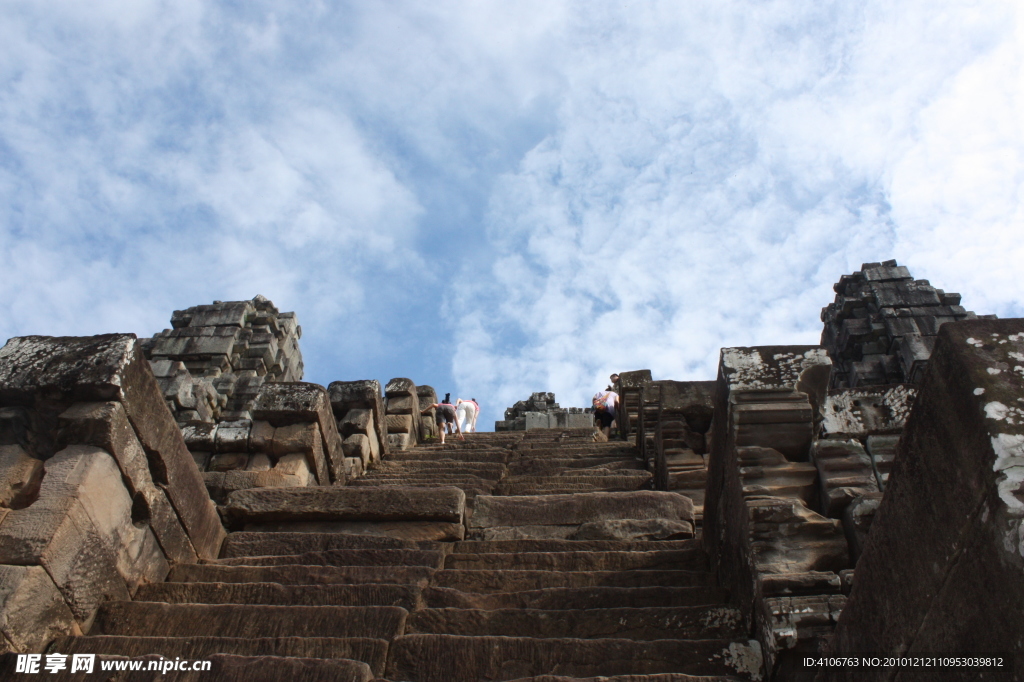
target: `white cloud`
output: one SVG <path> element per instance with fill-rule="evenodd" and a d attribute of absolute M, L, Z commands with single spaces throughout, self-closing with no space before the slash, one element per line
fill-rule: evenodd
<path fill-rule="evenodd" d="M 1010 3 L 980 8 L 969 2 L 856 8 L 835 4 L 736 2 L 708 11 L 701 5 L 649 5 L 645 12 L 623 11 L 597 40 L 578 40 L 561 63 L 572 86 L 563 96 L 557 130 L 526 155 L 517 171 L 501 178 L 492 201 L 489 229 L 505 253 L 491 269 L 497 285 L 484 297 L 460 302 L 474 334 L 463 341 L 454 367 L 460 384 L 487 386 L 504 406 L 537 390 L 554 390 L 563 404 L 583 405 L 610 371 L 650 367 L 659 378 L 713 379 L 720 346 L 818 342 L 818 310 L 831 301 L 831 283 L 863 262 L 897 256 L 917 274 L 951 290 L 973 280 L 977 288 L 964 291 L 966 305 L 979 308 L 1019 305 L 1019 284 L 1013 284 L 1021 233 L 1021 62 L 1020 19 Z M 613 22 L 602 14 L 593 23 Z"/>
<path fill-rule="evenodd" d="M 720 346 L 816 342 L 833 281 L 866 261 L 895 257 L 980 312 L 1019 313 L 1022 206 L 1022 27 L 1015 3 L 960 1 L 853 4 L 796 0 L 620 3 L 518 2 L 353 3 L 71 2 L 2 2 L 0 15 L 0 337 L 26 333 L 78 334 L 161 329 L 173 308 L 263 294 L 301 317 L 310 379 L 407 376 L 441 389 L 452 380 L 484 404 L 486 421 L 533 390 L 555 390 L 562 403 L 582 405 L 611 371 L 648 366 L 663 378 L 711 378 Z"/>

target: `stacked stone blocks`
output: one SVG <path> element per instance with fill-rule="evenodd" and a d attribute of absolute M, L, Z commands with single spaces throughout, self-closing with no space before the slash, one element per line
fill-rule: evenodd
<path fill-rule="evenodd" d="M 266 297 L 258 296 L 250 301 L 216 302 L 173 312 L 171 320 L 172 328 L 143 341 L 144 347 L 172 412 L 180 423 L 192 421 L 210 422 L 250 418 L 252 404 L 263 384 L 271 382 L 294 382 L 303 379 L 303 365 L 298 342 L 302 334 L 294 313 L 281 313 Z"/>
<path fill-rule="evenodd" d="M 40 651 L 53 636 L 87 632 L 98 607 L 109 599 L 128 599 L 141 584 L 163 580 L 172 564 L 217 557 L 225 531 L 135 336 L 108 335 L 86 338 L 25 337 L 12 339 L 0 350 L 0 488 L 4 505 L 0 508 L 0 648 L 6 651 Z"/>
<path fill-rule="evenodd" d="M 563 408 L 556 402 L 554 392 L 534 392 L 528 400 L 518 401 L 504 412 L 505 420 L 495 421 L 495 431 L 519 431 L 535 429 L 560 428 L 586 428 L 594 425 L 591 408 Z"/>
<path fill-rule="evenodd" d="M 914 280 L 908 269 L 892 260 L 881 263 L 864 263 L 859 271 L 842 276 L 834 288 L 837 297 L 833 303 L 822 309 L 821 318 L 824 325 L 821 344 L 826 347 L 834 363 L 831 388 L 856 387 L 905 383 L 920 383 L 940 325 L 946 322 L 977 318 L 975 314 L 962 308 L 960 295 L 933 288 L 927 280 Z"/>
<path fill-rule="evenodd" d="M 380 383 L 374 380 L 332 382 L 328 387 L 332 411 L 336 420 L 336 427 L 343 441 L 343 451 L 350 478 L 356 478 L 391 452 L 387 437 L 384 405 Z"/>

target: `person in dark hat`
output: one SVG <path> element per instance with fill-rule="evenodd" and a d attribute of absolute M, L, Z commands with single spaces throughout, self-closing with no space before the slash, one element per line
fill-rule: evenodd
<path fill-rule="evenodd" d="M 452 404 L 443 402 L 432 404 L 421 411 L 421 415 L 426 415 L 431 409 L 435 409 L 435 419 L 440 435 L 440 442 L 444 445 L 447 426 L 454 426 L 460 440 L 466 440 L 457 421 L 456 412 L 456 408 Z"/>

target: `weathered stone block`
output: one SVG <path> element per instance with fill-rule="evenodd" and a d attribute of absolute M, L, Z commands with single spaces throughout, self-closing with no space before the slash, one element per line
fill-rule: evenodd
<path fill-rule="evenodd" d="M 36 497 L 43 474 L 43 462 L 30 456 L 21 445 L 0 445 L 0 507 L 16 509 L 28 506 Z"/>
<path fill-rule="evenodd" d="M 257 452 L 268 453 L 272 452 L 275 429 L 269 422 L 261 421 L 253 421 L 249 437 L 249 446 L 252 451 Z"/>
<path fill-rule="evenodd" d="M 693 523 L 689 521 L 668 519 L 618 519 L 604 521 L 583 523 L 571 538 L 575 540 L 652 540 L 650 541 L 688 539 L 694 537 Z"/>
<path fill-rule="evenodd" d="M 243 452 L 235 452 L 231 453 L 213 454 L 208 465 L 208 470 L 214 472 L 224 472 L 234 470 L 241 470 L 247 467 L 249 459 L 249 455 Z"/>
<path fill-rule="evenodd" d="M 329 393 L 332 407 L 337 417 L 344 417 L 347 411 L 354 408 L 369 409 L 373 412 L 373 428 L 380 448 L 383 454 L 387 454 L 386 431 L 383 420 L 384 416 L 384 408 L 380 384 L 375 380 L 362 380 L 364 381 L 332 382 L 329 387 Z"/>
<path fill-rule="evenodd" d="M 382 393 L 379 382 L 375 380 L 359 380 L 357 381 L 334 381 L 329 386 L 329 392 L 332 405 L 336 406 L 341 412 L 357 407 L 371 409 L 380 399 Z"/>
<path fill-rule="evenodd" d="M 903 428 L 917 394 L 916 387 L 905 385 L 843 389 L 829 391 L 820 409 L 822 435 L 831 437 L 862 438 L 876 434 L 899 434 Z"/>
<path fill-rule="evenodd" d="M 135 524 L 133 501 L 122 483 L 121 474 L 113 457 L 108 453 L 93 446 L 77 445 L 68 447 L 55 455 L 46 462 L 46 476 L 40 489 L 39 501 L 45 503 L 67 499 L 76 499 L 83 507 L 99 537 L 106 543 L 116 562 L 117 570 L 131 591 L 142 581 L 162 580 L 168 570 L 168 564 L 148 528 Z"/>
<path fill-rule="evenodd" d="M 364 469 L 363 459 L 356 457 L 346 457 L 346 466 L 348 467 L 347 471 L 350 478 L 355 479 L 362 476 Z"/>
<path fill-rule="evenodd" d="M 339 420 L 338 425 L 339 431 L 344 438 L 354 434 L 364 434 L 373 431 L 373 413 L 371 409 L 354 408 L 347 411 L 343 419 Z"/>
<path fill-rule="evenodd" d="M 881 502 L 882 492 L 872 492 L 855 498 L 845 507 L 842 517 L 843 525 L 850 549 L 852 563 L 856 565 L 863 550 L 875 514 Z"/>
<path fill-rule="evenodd" d="M 265 471 L 274 467 L 269 455 L 262 453 L 256 453 L 249 456 L 249 460 L 246 469 L 250 471 Z"/>
<path fill-rule="evenodd" d="M 386 415 L 412 415 L 418 413 L 420 409 L 417 396 L 401 395 L 387 396 Z"/>
<path fill-rule="evenodd" d="M 439 521 L 455 523 L 461 522 L 465 508 L 465 493 L 457 488 L 436 488 L 430 489 L 391 487 L 350 487 L 346 486 L 279 490 L 269 489 L 239 491 L 229 496 L 224 512 L 232 520 L 245 523 L 283 521 Z"/>
<path fill-rule="evenodd" d="M 389 397 L 401 395 L 417 397 L 417 388 L 414 382 L 407 378 L 393 378 L 386 384 L 384 394 Z"/>
<path fill-rule="evenodd" d="M 137 438 L 122 404 L 114 402 L 75 403 L 59 416 L 58 442 L 62 444 L 89 444 L 100 448 L 114 455 L 134 502 L 139 504 L 138 515 L 148 521 L 167 558 L 176 562 L 196 561 L 196 553 L 172 505 L 163 490 L 156 486 L 151 476 L 146 453 Z"/>
<path fill-rule="evenodd" d="M 249 438 L 252 426 L 252 422 L 248 420 L 239 420 L 237 421 L 225 421 L 218 424 L 215 437 L 215 452 L 224 453 L 234 452 L 243 453 L 249 451 Z"/>
<path fill-rule="evenodd" d="M 290 383 L 266 383 L 260 390 L 252 411 L 253 418 L 269 422 L 278 428 L 302 422 L 315 422 L 319 427 L 324 463 L 328 476 L 320 479 L 319 471 L 321 467 L 317 462 L 318 479 L 323 486 L 331 482 L 341 484 L 345 480 L 342 443 L 327 391 L 324 387 L 310 383 L 294 382 Z"/>
<path fill-rule="evenodd" d="M 385 418 L 387 430 L 389 434 L 398 433 L 411 434 L 415 433 L 413 426 L 413 415 L 409 414 L 392 414 L 388 413 Z"/>
<path fill-rule="evenodd" d="M 22 653 L 42 652 L 45 646 L 56 637 L 80 634 L 79 628 L 61 594 L 45 569 L 39 566 L 22 566 L 0 565 L 0 634 L 0 653 L 7 651 Z"/>
<path fill-rule="evenodd" d="M 366 435 L 360 434 L 354 434 L 347 437 L 343 442 L 343 447 L 346 458 L 356 458 L 360 460 L 362 468 L 366 468 L 368 464 L 372 461 L 372 452 L 370 446 L 370 440 Z"/>
<path fill-rule="evenodd" d="M 41 565 L 47 570 L 77 620 L 87 626 L 101 602 L 111 599 L 130 600 L 127 585 L 117 569 L 117 561 L 107 541 L 99 535 L 82 504 L 76 498 L 61 498 L 56 500 L 38 501 L 28 509 L 8 512 L 0 529 L 0 564 L 25 565 Z"/>
<path fill-rule="evenodd" d="M 408 433 L 389 433 L 386 439 L 389 451 L 394 452 L 402 451 L 415 444 Z"/>
<path fill-rule="evenodd" d="M 132 426 L 148 454 L 151 472 L 155 480 L 166 485 L 166 490 L 193 544 L 203 557 L 214 558 L 225 534 L 213 504 L 208 497 L 197 467 L 189 454 L 177 425 L 164 401 L 150 367 L 134 335 L 112 334 L 92 337 L 24 337 L 12 339 L 0 350 L 0 399 L 18 404 L 30 404 L 37 399 L 71 402 L 116 400 L 122 403 Z"/>
<path fill-rule="evenodd" d="M 899 452 L 860 558 L 848 604 L 839 619 L 832 650 L 837 653 L 866 651 L 912 656 L 927 652 L 955 650 L 958 655 L 1019 650 L 1020 632 L 1024 631 L 1024 493 L 1024 411 L 1019 400 L 1024 397 L 1024 319 L 952 322 L 942 325 L 918 397 L 899 444 Z M 879 680 L 889 678 L 888 671 L 860 669 L 856 675 L 832 670 L 824 679 Z M 1015 656 L 1006 678 L 1024 677 L 1024 659 Z"/>
<path fill-rule="evenodd" d="M 839 521 L 828 519 L 806 508 L 800 500 L 764 497 L 746 500 L 749 523 L 749 551 L 758 573 L 798 573 L 816 571 L 827 571 L 836 572 L 849 566 L 849 553 L 847 543 Z"/>
<path fill-rule="evenodd" d="M 186 444 L 187 448 L 191 451 L 213 452 L 216 447 L 215 443 L 217 427 L 215 423 L 193 421 L 181 425 L 181 432 Z M 70 418 L 79 418 L 72 414 L 67 416 Z M 80 405 L 89 405 L 89 403 L 84 403 Z"/>
<path fill-rule="evenodd" d="M 278 457 L 290 453 L 312 453 L 316 441 L 320 438 L 319 430 L 316 423 L 299 423 L 280 427 L 275 430 L 272 449 L 274 455 Z"/>
<path fill-rule="evenodd" d="M 537 525 L 578 525 L 584 523 L 626 519 L 663 519 L 692 521 L 693 507 L 690 499 L 676 493 L 656 491 L 635 491 L 631 492 L 587 493 L 572 495 L 547 495 L 510 497 L 482 495 L 477 496 L 469 528 L 481 528 L 498 526 Z"/>

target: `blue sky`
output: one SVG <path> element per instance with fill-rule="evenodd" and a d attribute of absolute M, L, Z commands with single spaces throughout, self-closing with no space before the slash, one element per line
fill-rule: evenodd
<path fill-rule="evenodd" d="M 1024 262 L 1024 12 L 1016 2 L 735 1 L 653 2 L 233 2 L 120 0 L 29 2 L 0 0 L 0 339 L 23 334 L 81 335 L 124 330 L 147 336 L 168 326 L 172 309 L 263 294 L 300 317 L 307 381 L 403 376 L 483 403 L 485 425 L 532 391 L 552 390 L 563 405 L 583 405 L 611 371 L 650 367 L 657 378 L 712 379 L 721 346 L 818 342 L 820 309 L 832 299 L 831 283 L 863 262 L 895 258 L 937 286 L 962 293 L 967 308 L 1011 318 L 1024 315 L 1019 263 Z"/>

